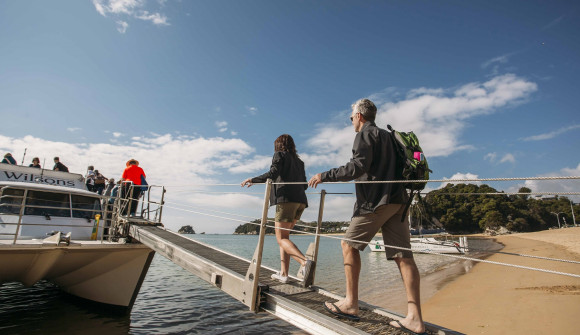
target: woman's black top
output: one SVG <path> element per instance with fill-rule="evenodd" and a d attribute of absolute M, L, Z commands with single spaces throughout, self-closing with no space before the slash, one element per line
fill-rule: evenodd
<path fill-rule="evenodd" d="M 274 153 L 271 166 L 269 171 L 261 175 L 251 179 L 252 183 L 258 183 L 265 182 L 269 177 L 274 183 L 285 182 L 306 182 L 306 178 L 304 164 L 300 158 L 295 154 L 280 151 Z M 305 192 L 307 188 L 307 184 L 278 184 L 273 186 L 273 190 L 270 195 L 270 206 L 280 203 L 294 202 L 305 204 L 308 208 L 307 198 Z"/>

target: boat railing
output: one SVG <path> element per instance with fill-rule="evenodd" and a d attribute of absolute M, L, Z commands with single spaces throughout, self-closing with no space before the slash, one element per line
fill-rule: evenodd
<path fill-rule="evenodd" d="M 119 238 L 124 238 L 128 236 L 130 224 L 162 225 L 162 217 L 165 193 L 165 187 L 156 185 L 136 185 L 131 181 L 123 181 L 120 186 L 118 195 L 114 200 L 113 205 L 109 207 L 113 228 L 110 234 L 109 238 L 116 240 Z M 140 190 L 141 192 L 135 194 L 135 190 Z M 135 211 L 132 210 L 133 206 L 137 206 Z"/>
<path fill-rule="evenodd" d="M 90 197 L 92 202 L 76 202 L 72 200 L 76 195 L 62 191 L 55 191 L 51 190 L 50 193 L 56 193 L 64 195 L 64 201 L 55 201 L 48 199 L 40 199 L 31 197 L 30 193 L 35 191 L 26 188 L 22 188 L 7 186 L 0 188 L 0 214 L 7 216 L 18 216 L 17 222 L 1 222 L 6 226 L 16 226 L 14 232 L 0 234 L 4 236 L 14 236 L 12 244 L 15 244 L 18 240 L 23 226 L 45 226 L 47 224 L 24 222 L 23 218 L 27 216 L 44 216 L 46 220 L 52 220 L 53 217 L 80 219 L 85 219 L 89 222 L 94 221 L 93 226 L 66 223 L 52 222 L 49 225 L 57 229 L 76 228 L 92 228 L 91 240 L 96 240 L 100 234 L 101 240 L 108 238 L 109 223 L 106 219 L 104 225 L 100 225 L 101 218 L 105 219 L 108 215 L 106 206 L 101 207 L 100 203 L 109 197 L 95 195 Z M 47 237 L 56 231 L 51 232 L 47 232 Z"/>

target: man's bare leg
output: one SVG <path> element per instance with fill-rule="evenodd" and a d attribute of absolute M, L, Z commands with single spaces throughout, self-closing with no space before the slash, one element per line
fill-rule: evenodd
<path fill-rule="evenodd" d="M 420 302 L 420 277 L 418 269 L 413 258 L 394 258 L 395 261 L 399 268 L 406 291 L 408 305 L 408 309 L 406 317 L 400 321 L 404 327 L 417 333 L 421 333 L 425 331 L 425 327 L 422 318 Z M 394 321 L 389 325 L 400 328 Z"/>
<path fill-rule="evenodd" d="M 341 245 L 343 253 L 344 266 L 346 281 L 346 298 L 334 304 L 341 310 L 337 311 L 331 304 L 325 304 L 328 308 L 336 312 L 341 312 L 354 315 L 358 315 L 359 308 L 358 303 L 358 293 L 359 279 L 361 264 L 360 254 L 359 250 L 352 247 L 344 241 L 341 241 Z"/>

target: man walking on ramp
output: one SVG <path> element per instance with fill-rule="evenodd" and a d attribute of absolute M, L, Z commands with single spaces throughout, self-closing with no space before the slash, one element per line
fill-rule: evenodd
<path fill-rule="evenodd" d="M 401 183 L 362 183 L 355 185 L 356 195 L 353 216 L 345 237 L 341 244 L 343 255 L 346 280 L 346 298 L 335 303 L 325 302 L 324 307 L 335 316 L 352 320 L 359 320 L 358 292 L 361 263 L 360 252 L 366 248 L 368 243 L 381 228 L 386 251 L 387 259 L 395 261 L 401 274 L 406 291 L 408 306 L 407 316 L 399 321 L 394 321 L 389 325 L 414 333 L 421 333 L 426 330 L 422 318 L 420 304 L 420 276 L 411 251 L 409 226 L 406 218 L 402 220 L 405 215 L 405 204 L 408 197 Z M 350 118 L 356 134 L 352 150 L 353 155 L 350 161 L 343 166 L 315 175 L 309 181 L 309 186 L 315 188 L 319 183 L 338 181 L 384 181 L 401 179 L 397 174 L 397 164 L 403 164 L 397 156 L 394 139 L 388 131 L 377 127 L 374 121 L 377 109 L 373 102 L 367 99 L 361 99 L 352 105 L 352 113 Z M 406 248 L 410 250 L 390 248 L 387 246 Z"/>

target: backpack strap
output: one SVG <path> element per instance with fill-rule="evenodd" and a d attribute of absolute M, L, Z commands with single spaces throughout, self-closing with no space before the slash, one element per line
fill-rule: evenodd
<path fill-rule="evenodd" d="M 403 214 L 401 218 L 401 222 L 404 222 L 404 220 L 407 215 L 407 211 L 408 211 L 412 202 L 413 196 L 413 190 L 411 190 L 409 196 L 409 198 L 404 208 Z"/>

